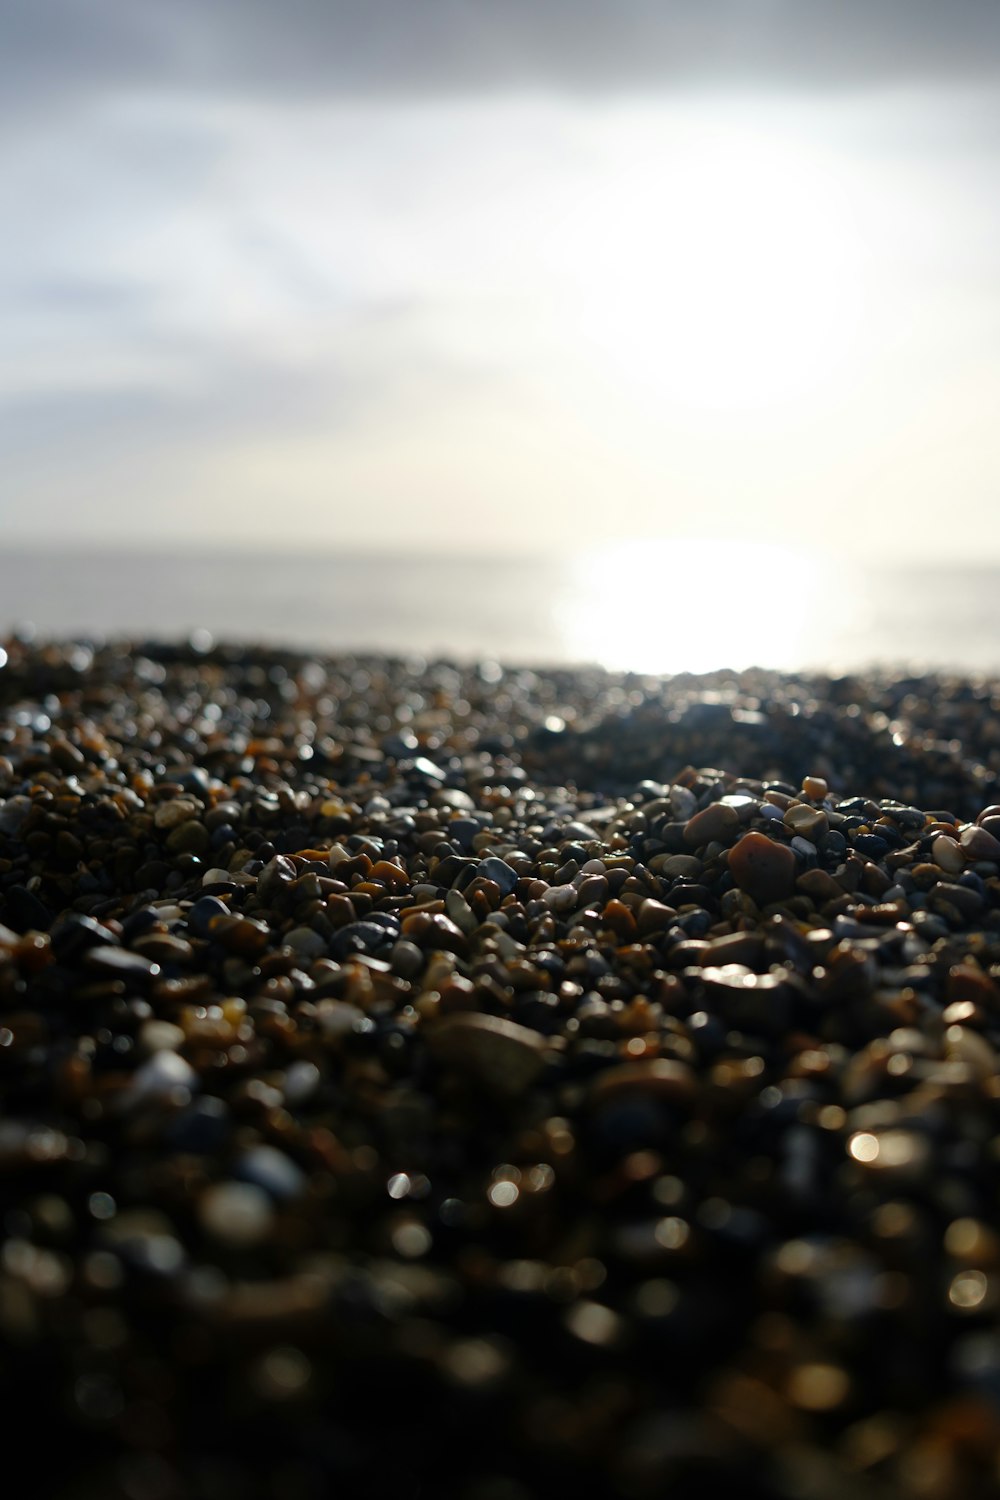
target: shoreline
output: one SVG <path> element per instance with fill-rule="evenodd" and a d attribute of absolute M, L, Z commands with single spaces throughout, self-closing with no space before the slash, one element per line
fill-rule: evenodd
<path fill-rule="evenodd" d="M 992 1495 L 1000 1450 L 1000 1230 L 995 1143 L 1000 1102 L 1000 679 L 956 674 L 717 672 L 694 677 L 426 662 L 414 678 L 405 659 L 188 644 L 37 645 L 10 639 L 0 677 L 0 1158 L 10 1191 L 0 1272 L 0 1334 L 17 1352 L 2 1385 L 14 1432 L 45 1401 L 52 1444 L 32 1457 L 41 1487 L 74 1500 L 349 1494 L 492 1500 L 690 1494 L 714 1481 L 793 1500 L 805 1472 L 823 1475 L 823 1496 Z"/>

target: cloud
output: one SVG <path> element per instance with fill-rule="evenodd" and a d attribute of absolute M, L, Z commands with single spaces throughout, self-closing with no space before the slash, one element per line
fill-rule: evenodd
<path fill-rule="evenodd" d="M 3 0 L 3 16 L 7 109 L 40 110 L 108 91 L 178 90 L 274 99 L 433 95 L 500 91 L 643 92 L 679 85 L 728 82 L 806 88 L 991 75 L 1000 67 L 1000 7 L 987 0 L 775 0 L 418 0 L 174 0 L 47 0 Z"/>
<path fill-rule="evenodd" d="M 159 535 L 180 521 L 194 534 L 276 536 L 298 520 L 305 535 L 376 537 L 389 530 L 448 544 L 472 518 L 502 539 L 523 530 L 548 542 L 613 523 L 625 494 L 639 525 L 655 531 L 667 504 L 699 514 L 737 504 L 791 517 L 815 483 L 816 452 L 837 456 L 831 496 L 858 451 L 858 494 L 881 493 L 862 465 L 881 438 L 863 424 L 891 426 L 916 380 L 901 357 L 848 412 L 846 439 L 832 405 L 808 443 L 754 415 L 744 453 L 677 398 L 694 340 L 672 342 L 663 289 L 686 241 L 677 208 L 698 229 L 698 185 L 713 179 L 713 131 L 738 152 L 760 135 L 764 167 L 802 146 L 805 176 L 857 221 L 870 283 L 867 344 L 892 351 L 911 327 L 924 341 L 908 364 L 950 376 L 992 337 L 1000 220 L 992 205 L 1000 114 L 980 79 L 1000 58 L 1000 6 L 915 0 L 607 0 L 168 0 L 0 0 L 8 125 L 0 137 L 0 192 L 8 231 L 0 240 L 0 440 L 4 453 L 0 508 L 6 529 L 41 537 L 68 527 L 109 537 Z M 723 268 L 744 237 L 719 221 L 705 242 Z M 691 166 L 688 196 L 669 189 L 674 151 Z M 692 240 L 683 269 L 706 260 Z M 745 255 L 727 295 L 746 285 Z"/>

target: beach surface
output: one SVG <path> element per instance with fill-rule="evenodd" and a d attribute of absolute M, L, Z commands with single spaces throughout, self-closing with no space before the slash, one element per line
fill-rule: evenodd
<path fill-rule="evenodd" d="M 759 1500 L 994 1497 L 1000 1472 L 1000 678 L 871 671 L 835 676 L 754 671 L 663 676 L 218 645 L 205 633 L 182 643 L 6 641 L 0 654 L 0 1171 L 3 1177 L 0 1331 L 10 1464 L 22 1447 L 36 1493 L 76 1500 L 319 1500 L 329 1494 L 440 1500 L 693 1496 L 732 1487 Z"/>

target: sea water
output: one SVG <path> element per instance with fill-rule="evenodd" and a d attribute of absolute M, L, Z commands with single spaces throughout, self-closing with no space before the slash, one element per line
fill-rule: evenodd
<path fill-rule="evenodd" d="M 903 566 L 850 562 L 816 568 L 784 549 L 714 548 L 704 543 L 700 548 L 663 546 L 623 556 L 600 551 L 528 558 L 442 555 L 245 553 L 8 551 L 0 555 L 0 632 L 31 628 L 40 637 L 80 636 L 176 639 L 198 630 L 219 639 L 429 657 L 484 658 L 527 664 L 597 662 L 616 669 L 669 673 L 752 666 L 846 671 L 878 663 L 979 672 L 1000 671 L 1000 568 Z"/>

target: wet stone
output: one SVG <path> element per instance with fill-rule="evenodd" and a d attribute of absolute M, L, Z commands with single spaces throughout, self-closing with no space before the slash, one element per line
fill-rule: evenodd
<path fill-rule="evenodd" d="M 827 817 L 822 811 L 801 803 L 793 805 L 786 810 L 783 817 L 783 823 L 792 835 L 801 837 L 815 844 L 820 837 L 827 832 L 829 825 Z"/>
<path fill-rule="evenodd" d="M 502 896 L 510 895 L 516 887 L 518 878 L 517 874 L 504 860 L 491 856 L 482 860 L 479 867 L 480 873 L 487 879 L 493 881 L 499 889 Z"/>
<path fill-rule="evenodd" d="M 962 830 L 960 837 L 960 845 L 967 859 L 974 861 L 1000 862 L 1000 839 L 996 838 L 984 827 L 972 825 Z"/>
<path fill-rule="evenodd" d="M 931 844 L 931 856 L 935 864 L 948 873 L 956 874 L 961 872 L 965 865 L 965 856 L 959 843 L 945 835 L 939 835 Z"/>
<path fill-rule="evenodd" d="M 797 872 L 795 856 L 792 850 L 763 834 L 752 831 L 743 836 L 729 851 L 729 869 L 736 884 L 756 901 L 759 906 L 765 906 L 786 899 L 793 894 Z"/>
<path fill-rule="evenodd" d="M 209 936 L 213 921 L 218 917 L 224 917 L 230 914 L 229 907 L 217 897 L 206 895 L 194 902 L 189 911 L 187 919 L 190 931 L 200 938 Z"/>
<path fill-rule="evenodd" d="M 687 822 L 684 829 L 684 841 L 690 848 L 698 848 L 715 841 L 728 844 L 739 829 L 741 821 L 739 811 L 720 802 L 712 804 L 693 815 Z"/>

